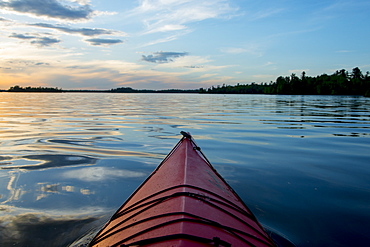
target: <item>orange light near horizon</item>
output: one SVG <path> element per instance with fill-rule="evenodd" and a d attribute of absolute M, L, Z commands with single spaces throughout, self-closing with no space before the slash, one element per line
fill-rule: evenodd
<path fill-rule="evenodd" d="M 40 82 L 39 79 L 27 76 L 21 75 L 23 76 L 15 75 L 11 75 L 3 73 L 0 72 L 0 89 L 4 90 L 8 89 L 13 86 L 18 85 L 24 87 L 30 86 L 34 87 L 41 86 L 45 86 L 45 84 Z"/>

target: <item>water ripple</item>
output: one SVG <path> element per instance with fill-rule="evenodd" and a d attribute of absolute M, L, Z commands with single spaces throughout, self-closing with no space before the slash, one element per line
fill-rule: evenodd
<path fill-rule="evenodd" d="M 113 94 L 25 94 L 0 93 L 0 226 L 1 230 L 0 245 L 26 244 L 33 240 L 37 246 L 51 246 L 61 236 L 77 237 L 80 233 L 69 230 L 84 227 L 90 229 L 98 219 L 90 208 L 95 208 L 104 216 L 110 216 L 112 209 L 117 209 L 152 170 L 156 167 L 177 141 L 181 130 L 190 131 L 214 165 L 251 208 L 261 223 L 291 238 L 300 246 L 335 246 L 366 245 L 370 240 L 366 231 L 370 226 L 368 200 L 370 193 L 369 189 L 370 131 L 370 99 L 362 97 L 338 96 L 239 95 Z M 71 221 L 69 217 L 76 210 L 84 211 L 93 216 L 85 218 L 79 214 Z"/>
<path fill-rule="evenodd" d="M 0 162 L 0 169 L 6 170 L 13 169 L 34 170 L 38 170 L 54 168 L 70 166 L 87 165 L 92 165 L 96 163 L 97 159 L 85 156 L 67 155 L 56 154 L 52 155 L 46 154 L 48 155 L 27 155 L 19 157 L 15 159 L 9 156 L 7 160 L 4 156 L 2 160 L 9 162 Z M 32 165 L 27 164 L 27 161 L 33 163 Z"/>

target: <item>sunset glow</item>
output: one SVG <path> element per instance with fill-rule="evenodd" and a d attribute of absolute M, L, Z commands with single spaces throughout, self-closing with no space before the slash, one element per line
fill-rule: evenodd
<path fill-rule="evenodd" d="M 172 88 L 191 89 L 223 84 L 252 83 L 268 83 L 275 80 L 279 76 L 288 76 L 293 72 L 299 75 L 303 71 L 313 76 L 341 69 L 350 70 L 355 67 L 359 67 L 365 72 L 370 70 L 369 32 L 366 31 L 370 18 L 368 12 L 370 2 L 365 0 L 351 1 L 291 1 L 201 0 L 138 0 L 116 1 L 86 0 L 2 0 L 0 4 L 0 89 L 7 89 L 13 85 L 28 86 L 49 86 L 67 89 L 108 89 L 120 87 L 129 87 L 141 89 L 165 89 Z"/>

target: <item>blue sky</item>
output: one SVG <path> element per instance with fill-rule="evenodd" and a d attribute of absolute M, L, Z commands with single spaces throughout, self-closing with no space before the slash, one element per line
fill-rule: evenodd
<path fill-rule="evenodd" d="M 30 86 L 45 86 L 60 87 L 64 89 L 107 89 L 121 87 L 131 87 L 139 89 L 164 89 L 175 88 L 190 89 L 225 84 L 267 83 L 276 79 L 279 75 L 287 76 L 293 73 L 300 75 L 304 70 L 310 77 L 325 73 L 330 74 L 342 68 L 349 71 L 358 66 L 363 72 L 370 71 L 370 33 L 368 29 L 370 21 L 370 0 L 324 0 L 317 1 L 279 0 L 123 0 L 119 1 L 105 0 L 0 0 L 0 89 L 7 89 L 13 85 Z"/>

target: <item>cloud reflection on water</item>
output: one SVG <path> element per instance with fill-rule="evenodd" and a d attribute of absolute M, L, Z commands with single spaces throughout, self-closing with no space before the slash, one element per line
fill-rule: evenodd
<path fill-rule="evenodd" d="M 57 183 L 56 184 L 38 183 L 38 187 L 39 185 L 40 187 L 35 196 L 36 196 L 36 201 L 43 199 L 53 194 L 61 194 L 66 192 L 73 193 L 78 192 L 83 195 L 87 195 L 96 194 L 94 193 L 96 192 L 86 188 L 79 188 L 75 186 L 69 185 L 62 186 L 61 184 Z"/>
<path fill-rule="evenodd" d="M 8 158 L 10 162 L 0 163 L 0 169 L 12 169 L 35 170 L 39 170 L 53 168 L 69 166 L 84 165 L 92 165 L 96 163 L 97 159 L 85 156 L 70 155 L 56 154 L 47 154 L 41 155 L 27 155 L 17 158 L 13 158 L 9 156 Z M 25 164 L 24 160 L 33 162 L 30 164 Z M 5 156 L 3 160 L 7 160 Z M 18 166 L 17 163 L 21 163 Z M 20 160 L 24 161 L 19 162 Z"/>
<path fill-rule="evenodd" d="M 106 210 L 102 208 L 85 208 L 73 211 L 64 212 L 48 211 L 42 213 L 31 209 L 17 208 L 9 206 L 0 205 L 0 212 L 6 212 L 6 215 L 0 216 L 0 246 L 26 246 L 30 247 L 47 246 L 67 246 L 73 242 L 76 239 L 84 235 L 88 232 L 95 231 L 101 227 L 108 218 L 103 216 Z"/>
<path fill-rule="evenodd" d="M 78 179 L 86 182 L 103 181 L 108 179 L 117 178 L 134 178 L 143 177 L 147 176 L 147 174 L 143 172 L 133 171 L 128 170 L 111 168 L 107 167 L 86 167 L 88 168 L 83 168 L 75 170 L 71 170 L 63 173 L 63 177 L 66 178 Z"/>

